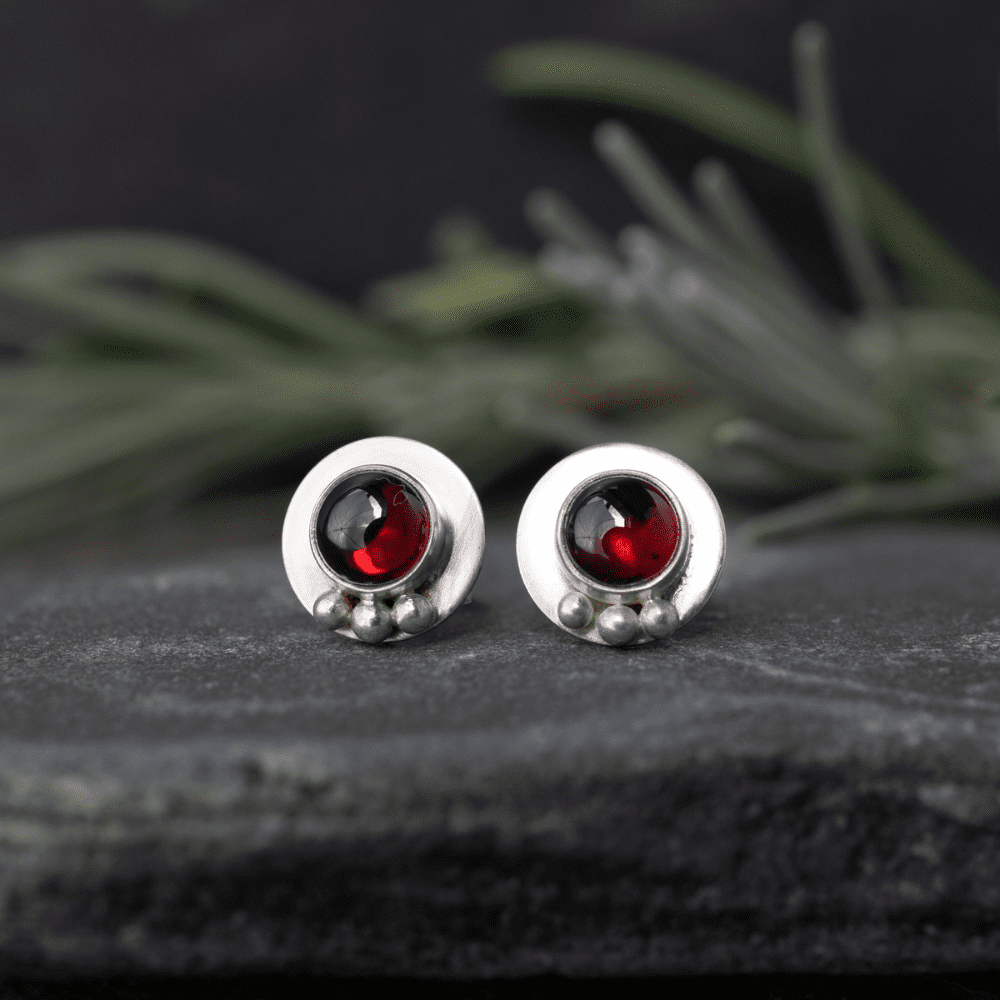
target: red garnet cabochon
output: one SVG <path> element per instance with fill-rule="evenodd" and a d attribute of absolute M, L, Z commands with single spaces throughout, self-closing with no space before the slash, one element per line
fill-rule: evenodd
<path fill-rule="evenodd" d="M 567 543 L 570 554 L 580 569 L 599 582 L 615 586 L 634 584 L 652 580 L 662 572 L 673 556 L 680 539 L 679 519 L 671 503 L 661 491 L 647 482 L 634 478 L 624 478 L 603 485 L 588 494 L 576 506 L 567 526 Z"/>
<path fill-rule="evenodd" d="M 402 578 L 416 564 L 427 547 L 430 531 L 430 516 L 426 504 L 410 487 L 383 476 L 346 490 L 325 504 L 321 513 L 317 534 L 320 549 L 325 559 L 336 572 L 355 582 L 369 584 L 388 582 Z"/>

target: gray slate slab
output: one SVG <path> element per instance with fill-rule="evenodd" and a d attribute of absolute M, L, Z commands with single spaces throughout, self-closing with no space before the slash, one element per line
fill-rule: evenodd
<path fill-rule="evenodd" d="M 251 970 L 472 977 L 558 973 L 580 975 L 771 971 L 888 972 L 991 968 L 1000 964 L 1000 533 L 994 530 L 892 526 L 860 528 L 752 550 L 733 542 L 723 583 L 707 609 L 672 640 L 625 651 L 584 645 L 545 621 L 519 584 L 510 528 L 492 530 L 475 600 L 426 637 L 374 649 L 318 631 L 294 599 L 273 544 L 92 567 L 8 562 L 0 575 L 3 620 L 0 693 L 0 970 L 95 975 L 130 970 L 181 974 Z"/>

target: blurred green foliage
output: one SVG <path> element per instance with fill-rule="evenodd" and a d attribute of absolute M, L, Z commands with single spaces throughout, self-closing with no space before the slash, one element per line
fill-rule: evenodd
<path fill-rule="evenodd" d="M 419 281 L 404 280 L 404 299 L 383 298 L 381 309 L 401 310 L 396 322 L 376 322 L 231 251 L 163 233 L 89 232 L 18 242 L 0 253 L 0 294 L 57 320 L 56 332 L 40 339 L 23 362 L 0 368 L 1 540 L 9 546 L 127 507 L 163 509 L 180 503 L 222 478 L 292 450 L 351 436 L 392 433 L 424 440 L 454 457 L 478 484 L 486 483 L 549 439 L 548 431 L 523 416 L 528 400 L 554 400 L 584 406 L 650 380 L 645 360 L 629 346 L 630 330 L 619 330 L 579 296 L 538 272 L 532 261 L 490 247 L 474 225 L 461 217 L 444 220 L 438 232 L 449 248 L 435 275 L 442 301 Z M 475 233 L 475 247 L 461 242 Z"/>
<path fill-rule="evenodd" d="M 1000 423 L 995 387 L 1000 356 L 1000 297 L 994 287 L 965 262 L 877 173 L 843 148 L 833 93 L 829 39 L 823 26 L 810 21 L 795 31 L 792 46 L 799 116 L 680 63 L 585 43 L 523 45 L 497 55 L 490 72 L 503 94 L 589 98 L 661 111 L 812 178 L 860 311 L 857 316 L 837 316 L 805 287 L 722 162 L 701 163 L 693 178 L 698 204 L 692 205 L 627 128 L 607 121 L 595 133 L 595 148 L 653 225 L 627 227 L 613 248 L 577 211 L 550 192 L 536 192 L 527 206 L 548 245 L 542 256 L 543 269 L 634 320 L 668 344 L 723 397 L 736 405 L 740 416 L 718 423 L 712 436 L 721 453 L 758 455 L 786 474 L 820 478 L 832 487 L 750 522 L 748 533 L 762 539 L 850 519 L 933 511 L 1000 495 Z M 868 241 L 873 235 L 900 266 L 920 304 L 903 302 Z"/>
<path fill-rule="evenodd" d="M 492 86 L 505 97 L 538 97 L 586 100 L 658 113 L 674 119 L 799 175 L 815 178 L 817 165 L 809 148 L 808 125 L 789 110 L 700 69 L 666 57 L 589 42 L 562 42 L 520 44 L 496 54 L 488 70 Z M 901 195 L 865 161 L 845 151 L 844 172 L 858 194 L 858 225 L 899 264 L 917 293 L 925 302 L 1000 314 L 1000 291 L 963 259 Z"/>
<path fill-rule="evenodd" d="M 222 478 L 293 450 L 354 436 L 387 432 L 420 439 L 450 454 L 481 487 L 545 444 L 572 448 L 617 439 L 663 447 L 693 464 L 715 485 L 746 491 L 815 491 L 813 495 L 755 520 L 750 532 L 764 538 L 850 518 L 933 510 L 1000 495 L 1000 423 L 994 403 L 1000 383 L 1000 292 L 974 270 L 873 170 L 845 151 L 837 130 L 823 29 L 805 24 L 794 41 L 800 105 L 798 117 L 709 74 L 667 59 L 582 43 L 536 44 L 501 52 L 489 76 L 504 95 L 584 98 L 660 111 L 814 179 L 861 310 L 854 316 L 837 315 L 804 285 L 721 163 L 708 160 L 694 174 L 697 204 L 690 203 L 627 128 L 608 121 L 594 135 L 597 151 L 651 223 L 627 228 L 614 244 L 556 192 L 536 191 L 525 202 L 529 218 L 546 243 L 538 260 L 497 246 L 474 216 L 449 212 L 431 233 L 432 268 L 375 282 L 360 314 L 237 254 L 193 239 L 156 233 L 86 232 L 17 242 L 0 250 L 0 296 L 52 321 L 55 329 L 29 343 L 26 358 L 0 370 L 0 544 L 18 544 L 129 507 L 148 510 L 181 503 Z M 898 261 L 921 302 L 902 302 L 868 243 L 870 237 Z"/>

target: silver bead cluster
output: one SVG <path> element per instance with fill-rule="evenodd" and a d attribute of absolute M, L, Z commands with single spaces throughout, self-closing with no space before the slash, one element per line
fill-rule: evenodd
<path fill-rule="evenodd" d="M 367 594 L 351 609 L 344 594 L 339 591 L 329 591 L 318 598 L 313 607 L 312 613 L 315 620 L 326 628 L 337 630 L 349 624 L 355 636 L 363 641 L 374 644 L 382 642 L 398 630 L 409 635 L 415 635 L 428 629 L 437 619 L 437 611 L 426 596 L 415 593 L 405 593 L 396 600 L 391 610 L 384 603 Z"/>
<path fill-rule="evenodd" d="M 601 639 L 609 645 L 618 646 L 627 645 L 643 634 L 652 639 L 666 638 L 679 628 L 680 620 L 676 609 L 670 601 L 656 598 L 651 598 L 643 603 L 641 610 L 638 614 L 630 607 L 624 604 L 614 604 L 606 606 L 597 615 L 596 627 Z M 572 591 L 565 594 L 559 602 L 557 610 L 559 621 L 569 630 L 576 631 L 588 628 L 594 619 L 595 607 L 590 598 L 578 591 Z"/>

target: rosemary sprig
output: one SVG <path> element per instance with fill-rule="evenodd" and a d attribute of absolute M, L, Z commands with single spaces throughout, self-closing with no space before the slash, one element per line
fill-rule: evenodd
<path fill-rule="evenodd" d="M 16 544 L 133 506 L 147 510 L 176 505 L 227 475 L 297 448 L 365 434 L 390 433 L 419 438 L 447 452 L 482 486 L 544 443 L 572 448 L 621 438 L 652 444 L 685 458 L 715 484 L 743 490 L 826 489 L 751 523 L 757 538 L 794 532 L 848 518 L 933 510 L 1000 494 L 1000 292 L 974 271 L 874 172 L 845 151 L 836 126 L 823 30 L 813 24 L 796 34 L 800 118 L 682 63 L 567 42 L 509 50 L 494 63 L 494 78 L 506 93 L 590 97 L 659 109 L 815 178 L 847 272 L 863 306 L 858 316 L 837 316 L 796 274 L 723 163 L 706 160 L 694 173 L 695 202 L 689 201 L 629 130 L 611 121 L 594 136 L 598 153 L 651 221 L 611 240 L 555 191 L 537 190 L 525 201 L 528 218 L 547 244 L 538 259 L 499 248 L 469 215 L 448 215 L 431 235 L 437 258 L 433 268 L 373 284 L 361 314 L 238 254 L 197 240 L 156 233 L 89 232 L 25 240 L 0 248 L 0 298 L 55 319 L 61 332 L 29 347 L 26 359 L 0 370 L 0 545 Z M 866 240 L 871 234 L 901 263 L 927 298 L 925 307 L 901 306 Z"/>
<path fill-rule="evenodd" d="M 712 160 L 697 168 L 694 187 L 703 204 L 693 206 L 624 124 L 605 121 L 594 133 L 595 149 L 654 227 L 628 226 L 613 249 L 579 211 L 545 190 L 533 193 L 526 202 L 527 215 L 547 244 L 540 258 L 543 268 L 604 305 L 621 311 L 662 339 L 742 412 L 738 418 L 719 422 L 713 436 L 721 449 L 758 455 L 791 473 L 820 477 L 839 486 L 751 521 L 746 530 L 754 538 L 769 538 L 849 519 L 936 510 L 1000 494 L 1000 419 L 992 403 L 1000 350 L 997 292 L 930 232 L 928 227 L 869 170 L 845 152 L 839 133 L 830 76 L 828 36 L 820 24 L 806 23 L 793 36 L 799 119 L 683 65 L 574 43 L 521 47 L 502 54 L 493 65 L 493 77 L 504 93 L 611 98 L 668 112 L 813 176 L 844 267 L 862 306 L 859 316 L 838 318 L 804 289 L 724 166 Z M 865 237 L 866 223 L 915 275 L 936 308 L 903 307 Z M 916 262 L 903 234 L 924 231 L 927 257 Z M 955 301 L 982 310 L 978 315 L 952 307 Z"/>
<path fill-rule="evenodd" d="M 62 333 L 32 348 L 24 362 L 0 369 L 0 544 L 14 545 L 128 508 L 173 507 L 226 476 L 294 449 L 365 434 L 390 433 L 420 438 L 450 454 L 482 486 L 551 438 L 543 425 L 527 426 L 507 417 L 521 406 L 582 407 L 634 385 L 637 366 L 607 365 L 604 356 L 615 330 L 580 296 L 541 273 L 531 259 L 507 253 L 451 221 L 439 234 L 450 264 L 435 271 L 437 286 L 450 282 L 443 297 L 409 282 L 402 319 L 393 324 L 372 320 L 231 251 L 186 238 L 157 233 L 91 232 L 24 240 L 0 250 L 0 296 L 58 321 Z M 515 344 L 489 332 L 513 318 L 525 326 Z M 647 365 L 640 376 L 658 381 L 669 373 Z"/>
<path fill-rule="evenodd" d="M 699 68 L 677 60 L 593 42 L 559 41 L 518 44 L 498 52 L 489 65 L 488 80 L 499 93 L 511 97 L 540 97 L 589 100 L 650 111 L 668 116 L 801 175 L 813 176 L 814 164 L 806 148 L 801 121 L 785 108 Z M 927 303 L 1000 313 L 1000 291 L 961 257 L 905 199 L 868 164 L 852 155 L 846 166 L 851 182 L 856 187 L 864 215 L 863 228 L 899 263 Z"/>

